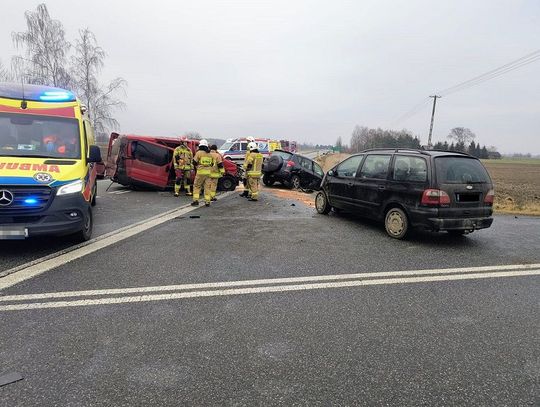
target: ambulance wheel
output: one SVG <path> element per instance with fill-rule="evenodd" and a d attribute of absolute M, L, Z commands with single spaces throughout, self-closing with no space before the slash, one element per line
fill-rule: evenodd
<path fill-rule="evenodd" d="M 88 208 L 88 210 L 86 216 L 84 217 L 83 226 L 82 230 L 81 230 L 74 235 L 76 240 L 81 243 L 90 240 L 93 230 L 93 217 L 91 208 Z"/>
<path fill-rule="evenodd" d="M 91 207 L 96 206 L 97 188 L 97 181 L 94 185 L 93 190 L 92 188 L 92 192 Z"/>

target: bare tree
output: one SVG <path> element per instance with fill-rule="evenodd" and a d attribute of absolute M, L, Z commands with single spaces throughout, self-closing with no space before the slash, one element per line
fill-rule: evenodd
<path fill-rule="evenodd" d="M 106 54 L 104 50 L 99 46 L 93 33 L 87 28 L 79 31 L 79 37 L 75 43 L 75 55 L 72 56 L 72 69 L 73 87 L 82 103 L 86 105 L 90 115 L 90 119 L 95 130 L 99 133 L 106 133 L 110 129 L 116 129 L 120 126 L 118 122 L 113 116 L 113 110 L 125 107 L 124 103 L 120 98 L 121 95 L 125 95 L 125 89 L 127 82 L 122 78 L 116 78 L 107 85 L 100 85 L 99 76 L 104 65 L 104 61 Z"/>
<path fill-rule="evenodd" d="M 183 136 L 191 140 L 201 140 L 202 138 L 201 134 L 199 132 L 195 131 L 189 131 L 185 133 L 184 134 Z"/>
<path fill-rule="evenodd" d="M 11 71 L 3 65 L 2 61 L 0 59 L 0 82 L 9 82 L 14 80 L 13 75 Z"/>
<path fill-rule="evenodd" d="M 21 32 L 12 32 L 12 38 L 16 48 L 24 50 L 25 57 L 19 56 L 14 58 L 24 61 L 24 68 L 23 75 L 26 82 L 70 88 L 70 76 L 67 69 L 67 54 L 72 46 L 65 38 L 65 32 L 61 21 L 51 19 L 45 4 L 39 4 L 36 11 L 29 11 L 25 12 L 27 31 Z"/>
<path fill-rule="evenodd" d="M 458 127 L 451 129 L 449 136 L 448 134 L 448 139 L 455 140 L 457 144 L 465 146 L 470 144 L 474 140 L 476 136 L 470 129 L 462 127 Z"/>

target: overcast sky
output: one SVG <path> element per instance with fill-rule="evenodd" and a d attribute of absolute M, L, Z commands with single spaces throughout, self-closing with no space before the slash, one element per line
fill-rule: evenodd
<path fill-rule="evenodd" d="M 339 135 L 348 141 L 354 126 L 409 128 L 426 144 L 431 110 L 429 104 L 408 120 L 394 124 L 396 119 L 434 92 L 481 74 L 540 48 L 540 0 L 411 0 L 299 1 L 295 0 L 189 1 L 102 1 L 46 0 L 50 15 L 64 23 L 69 41 L 73 41 L 79 28 L 89 27 L 108 54 L 104 77 L 123 76 L 129 83 L 126 110 L 118 114 L 122 131 L 143 134 L 177 135 L 193 129 L 210 138 L 226 138 L 250 135 L 320 143 L 333 143 Z M 479 143 L 498 146 L 501 152 L 540 152 L 540 65 L 540 60 L 501 77 L 438 100 L 433 141 L 444 140 L 452 127 L 465 126 L 476 132 Z M 35 8 L 41 1 L 2 1 L 0 17 L 0 58 L 6 65 L 15 52 L 10 32 L 25 30 L 24 10 Z"/>

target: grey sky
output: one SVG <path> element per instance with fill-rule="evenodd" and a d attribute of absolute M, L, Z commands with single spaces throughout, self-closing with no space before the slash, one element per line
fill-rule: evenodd
<path fill-rule="evenodd" d="M 117 114 L 124 132 L 172 135 L 195 129 L 205 137 L 225 138 L 250 135 L 291 139 L 316 143 L 333 143 L 340 134 L 347 141 L 356 124 L 372 127 L 385 127 L 433 92 L 466 80 L 540 48 L 540 0 L 469 0 L 339 1 L 253 0 L 231 1 L 88 1 L 57 0 L 46 2 L 52 17 L 63 22 L 70 40 L 75 38 L 78 28 L 89 27 L 108 54 L 104 76 L 123 76 L 129 83 L 126 110 Z M 498 146 L 501 152 L 540 152 L 540 61 L 439 101 L 433 140 L 444 140 L 451 127 L 461 126 L 472 128 L 481 144 Z M 25 30 L 23 12 L 43 1 L 3 2 L 0 17 L 0 58 L 6 65 L 14 51 L 10 32 Z M 426 143 L 431 108 L 427 105 L 414 117 L 394 127 L 411 129 Z"/>

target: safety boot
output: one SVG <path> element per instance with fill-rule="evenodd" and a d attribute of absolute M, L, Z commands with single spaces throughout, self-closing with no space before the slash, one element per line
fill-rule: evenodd
<path fill-rule="evenodd" d="M 212 197 L 211 200 L 212 201 L 217 201 L 217 198 L 216 197 Z"/>
<path fill-rule="evenodd" d="M 205 206 L 208 207 L 210 206 L 210 202 L 205 202 Z"/>
<path fill-rule="evenodd" d="M 193 201 L 191 204 L 191 206 L 199 206 L 199 201 L 197 200 L 198 201 Z"/>
<path fill-rule="evenodd" d="M 240 197 L 246 197 L 247 199 L 248 195 L 248 191 L 246 190 L 245 190 L 240 194 Z"/>

